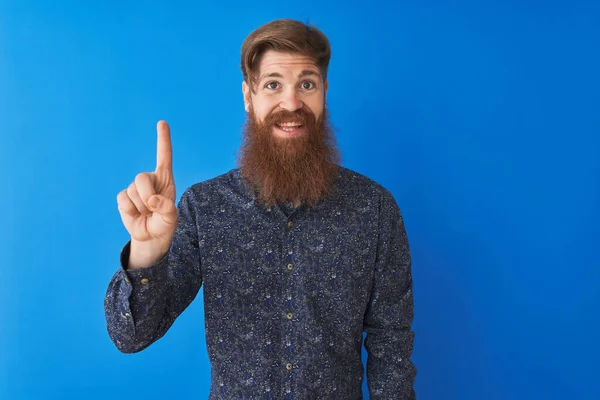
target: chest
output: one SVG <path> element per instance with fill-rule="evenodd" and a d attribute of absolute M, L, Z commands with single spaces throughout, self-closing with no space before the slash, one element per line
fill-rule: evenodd
<path fill-rule="evenodd" d="M 354 296 L 358 293 L 367 296 L 371 286 L 374 265 L 377 253 L 378 219 L 366 208 L 341 211 L 335 209 L 322 213 L 294 213 L 289 216 L 279 213 L 262 215 L 244 212 L 216 218 L 212 222 L 198 228 L 201 265 L 205 290 L 217 296 L 240 297 L 251 303 L 260 300 L 284 301 L 288 298 L 297 298 L 300 292 L 304 299 L 329 299 L 333 302 L 343 302 L 345 296 Z"/>

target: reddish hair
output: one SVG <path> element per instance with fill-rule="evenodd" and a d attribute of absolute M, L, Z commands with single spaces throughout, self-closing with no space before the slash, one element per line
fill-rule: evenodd
<path fill-rule="evenodd" d="M 313 59 L 319 69 L 324 81 L 326 79 L 331 53 L 329 41 L 322 31 L 313 26 L 291 19 L 277 19 L 261 26 L 249 34 L 242 45 L 241 54 L 241 68 L 244 79 L 252 89 L 258 74 L 257 70 L 262 56 L 266 51 L 270 50 L 307 56 Z"/>

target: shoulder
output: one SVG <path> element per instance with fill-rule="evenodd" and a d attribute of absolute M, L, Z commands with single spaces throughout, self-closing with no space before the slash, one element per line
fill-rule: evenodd
<path fill-rule="evenodd" d="M 230 185 L 235 181 L 238 174 L 238 169 L 233 169 L 229 171 L 221 174 L 212 178 L 208 179 L 195 183 L 188 188 L 188 190 L 201 191 L 209 190 L 225 186 Z"/>
<path fill-rule="evenodd" d="M 382 218 L 385 220 L 397 220 L 402 219 L 402 213 L 394 195 L 384 185 L 365 175 L 347 168 L 340 167 L 339 171 L 341 196 L 344 200 L 341 201 L 348 207 L 353 207 L 365 210 L 370 210 L 373 214 L 373 218 Z"/>
<path fill-rule="evenodd" d="M 229 171 L 209 179 L 204 180 L 193 184 L 185 189 L 180 199 L 193 202 L 213 200 L 217 197 L 227 193 L 238 190 L 240 185 L 239 172 L 236 168 Z"/>
<path fill-rule="evenodd" d="M 348 194 L 371 197 L 375 196 L 382 201 L 389 202 L 391 201 L 395 203 L 394 197 L 390 191 L 380 183 L 369 177 L 361 173 L 345 167 L 339 166 L 340 189 Z"/>

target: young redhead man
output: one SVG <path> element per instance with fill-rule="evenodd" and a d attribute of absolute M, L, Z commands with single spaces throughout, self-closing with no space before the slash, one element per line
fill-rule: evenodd
<path fill-rule="evenodd" d="M 238 168 L 185 189 L 176 207 L 169 125 L 159 121 L 156 171 L 140 173 L 117 197 L 119 213 L 131 237 L 121 252 L 120 267 L 109 283 L 105 299 L 105 311 L 109 335 L 119 350 L 126 353 L 140 352 L 162 337 L 196 296 L 203 284 L 207 346 L 211 367 L 210 399 L 325 399 L 362 400 L 363 365 L 361 359 L 363 332 L 367 332 L 364 344 L 368 354 L 366 372 L 371 399 L 416 399 L 413 387 L 416 370 L 410 359 L 414 340 L 411 262 L 407 237 L 400 209 L 389 191 L 367 177 L 339 165 L 339 154 L 328 118 L 326 100 L 330 44 L 322 31 L 297 21 L 285 19 L 264 24 L 249 35 L 242 46 L 241 59 L 243 100 L 247 115 Z"/>

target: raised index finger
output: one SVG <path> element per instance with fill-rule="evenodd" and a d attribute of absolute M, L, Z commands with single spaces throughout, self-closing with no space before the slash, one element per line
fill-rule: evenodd
<path fill-rule="evenodd" d="M 158 136 L 157 143 L 157 162 L 156 169 L 165 169 L 172 172 L 172 148 L 170 134 L 170 130 L 169 125 L 164 121 L 162 120 L 157 123 L 157 132 Z"/>

